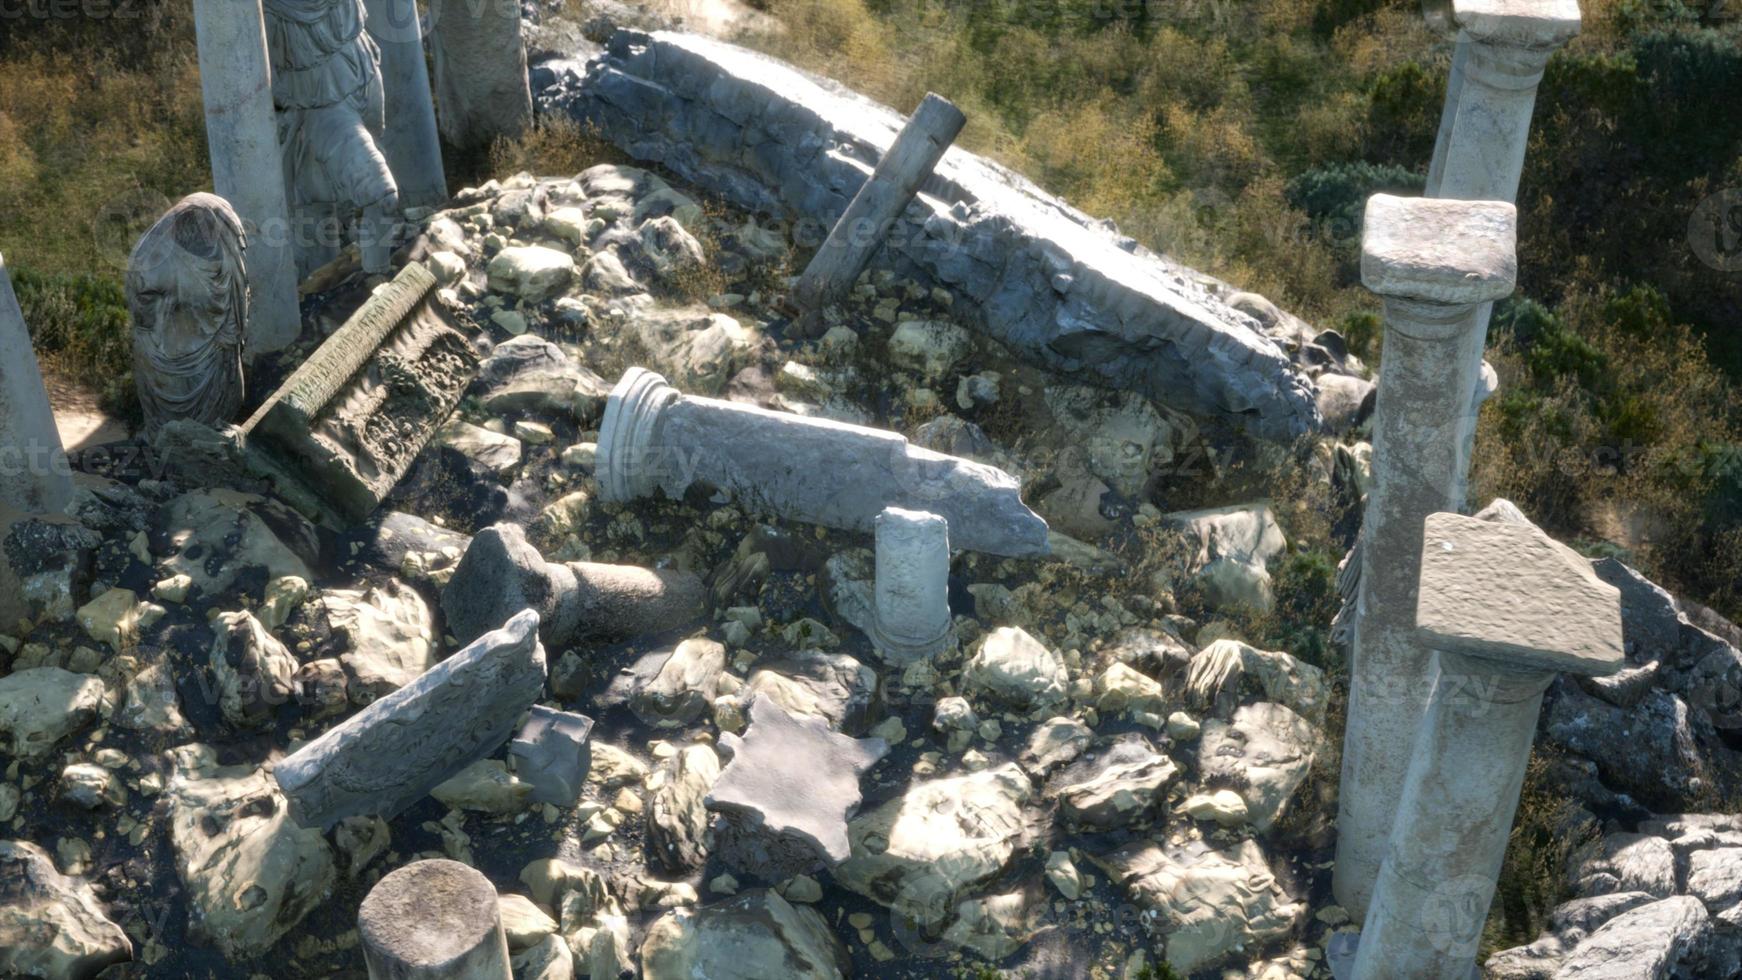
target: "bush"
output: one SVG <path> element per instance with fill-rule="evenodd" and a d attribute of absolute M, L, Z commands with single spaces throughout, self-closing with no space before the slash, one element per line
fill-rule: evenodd
<path fill-rule="evenodd" d="M 1367 199 L 1376 193 L 1419 195 L 1425 190 L 1425 177 L 1403 166 L 1355 162 L 1318 167 L 1296 176 L 1287 183 L 1284 193 L 1290 204 L 1305 213 L 1315 226 L 1321 239 L 1345 250 L 1358 247 Z"/>

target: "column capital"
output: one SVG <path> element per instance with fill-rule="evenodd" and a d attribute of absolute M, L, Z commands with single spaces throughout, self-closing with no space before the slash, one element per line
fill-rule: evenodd
<path fill-rule="evenodd" d="M 1496 522 L 1444 512 L 1428 515 L 1424 525 L 1416 630 L 1425 645 L 1458 656 L 1486 662 L 1494 668 L 1601 676 L 1618 672 L 1624 661 L 1619 592 L 1598 578 L 1587 560 L 1531 524 Z"/>
<path fill-rule="evenodd" d="M 1466 36 L 1479 43 L 1545 51 L 1551 51 L 1565 44 L 1579 33 L 1582 24 L 1577 0 L 1453 0 L 1453 19 Z"/>
<path fill-rule="evenodd" d="M 683 396 L 662 375 L 639 367 L 630 367 L 609 395 L 600 434 L 597 458 L 597 471 L 603 499 L 612 502 L 625 502 L 652 493 L 660 484 L 658 468 L 651 465 L 658 422 L 663 409 Z"/>
<path fill-rule="evenodd" d="M 1513 205 L 1504 202 L 1411 198 L 1377 194 L 1368 199 L 1364 224 L 1361 261 L 1362 281 L 1369 290 L 1388 299 L 1454 306 L 1472 305 L 1501 299 L 1513 292 L 1516 276 L 1516 212 Z"/>

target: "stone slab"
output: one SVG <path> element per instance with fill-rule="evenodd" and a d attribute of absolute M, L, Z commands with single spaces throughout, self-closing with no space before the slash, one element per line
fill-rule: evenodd
<path fill-rule="evenodd" d="M 1499 300 L 1512 292 L 1516 278 L 1516 209 L 1504 202 L 1443 200 L 1376 194 L 1369 198 L 1364 220 L 1361 262 L 1361 278 L 1368 289 L 1383 296 L 1450 304 L 1472 304 Z"/>
<path fill-rule="evenodd" d="M 1624 663 L 1619 591 L 1599 579 L 1586 560 L 1533 526 L 1492 522 L 1450 513 L 1430 514 L 1425 525 L 1416 626 L 1426 645 L 1524 668 L 1598 676 L 1616 673 Z"/>

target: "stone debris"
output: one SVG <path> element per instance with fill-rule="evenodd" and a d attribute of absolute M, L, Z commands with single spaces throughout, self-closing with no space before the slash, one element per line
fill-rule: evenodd
<path fill-rule="evenodd" d="M 819 912 L 801 905 L 792 905 L 771 891 L 746 892 L 718 905 L 670 912 L 651 925 L 640 950 L 643 975 L 648 980 L 685 980 L 696 977 L 781 977 L 796 980 L 839 980 L 849 965 L 844 948 Z"/>
<path fill-rule="evenodd" d="M 402 688 L 372 704 L 277 764 L 273 774 L 289 799 L 291 812 L 300 825 L 323 829 L 348 816 L 371 814 L 392 818 L 471 763 L 501 746 L 544 687 L 545 651 L 537 637 L 538 615 L 528 609 L 506 621 L 500 629 L 487 633 Z"/>
<path fill-rule="evenodd" d="M 10 975 L 44 977 L 56 980 L 84 980 L 97 976 L 105 967 L 133 959 L 133 945 L 124 931 L 109 918 L 87 882 L 61 874 L 46 851 L 28 841 L 0 841 L 0 970 Z"/>
<path fill-rule="evenodd" d="M 536 802 L 561 806 L 573 806 L 579 798 L 591 764 L 590 740 L 594 727 L 593 719 L 574 713 L 555 710 L 542 705 L 533 705 L 529 717 L 509 743 L 509 755 L 514 762 L 516 773 L 531 785 L 531 799 Z"/>
<path fill-rule="evenodd" d="M 53 666 L 23 669 L 0 678 L 0 730 L 10 737 L 9 753 L 20 758 L 43 757 L 63 738 L 82 729 L 96 717 L 105 695 L 105 683 L 98 678 L 75 673 Z"/>

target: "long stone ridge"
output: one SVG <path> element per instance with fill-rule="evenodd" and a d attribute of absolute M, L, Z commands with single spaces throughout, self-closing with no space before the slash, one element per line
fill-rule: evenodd
<path fill-rule="evenodd" d="M 1321 428 L 1315 384 L 1255 319 L 1228 303 L 1234 288 L 1146 249 L 1018 176 L 975 154 L 951 148 L 890 232 L 883 253 L 900 271 L 925 275 L 970 300 L 961 307 L 978 328 L 1043 366 L 1084 381 L 1143 393 L 1186 411 L 1243 426 L 1266 438 L 1286 441 Z M 803 73 L 788 64 L 720 41 L 681 33 L 619 30 L 578 83 L 543 92 L 545 105 L 572 115 L 639 159 L 654 161 L 748 210 L 793 218 L 826 231 L 844 211 L 902 128 L 903 118 L 887 107 Z"/>

